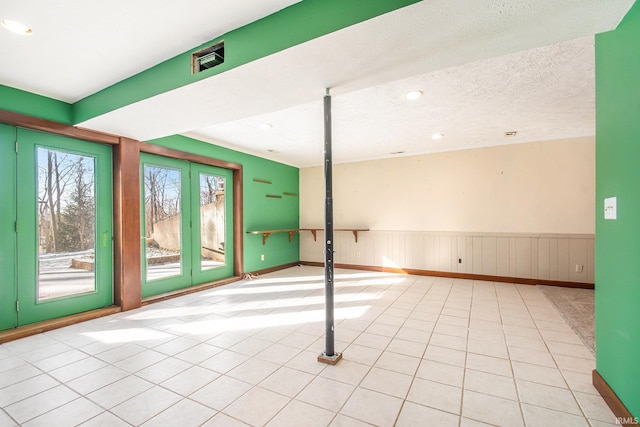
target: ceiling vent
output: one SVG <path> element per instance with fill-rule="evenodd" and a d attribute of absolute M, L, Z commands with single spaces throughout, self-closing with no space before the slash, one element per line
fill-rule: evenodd
<path fill-rule="evenodd" d="M 201 50 L 192 54 L 192 73 L 195 74 L 214 67 L 223 63 L 224 61 L 224 41 L 221 41 L 212 46 Z"/>

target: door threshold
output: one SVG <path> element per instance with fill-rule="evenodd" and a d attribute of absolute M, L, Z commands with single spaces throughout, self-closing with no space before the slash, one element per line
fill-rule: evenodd
<path fill-rule="evenodd" d="M 41 333 L 71 325 L 82 322 L 113 314 L 121 311 L 121 308 L 117 306 L 109 306 L 102 308 L 93 310 L 31 324 L 3 331 L 0 331 L 0 344 Z"/>

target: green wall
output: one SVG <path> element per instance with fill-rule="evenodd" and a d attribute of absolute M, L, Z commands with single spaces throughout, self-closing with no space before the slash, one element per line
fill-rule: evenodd
<path fill-rule="evenodd" d="M 640 3 L 636 3 L 616 30 L 596 36 L 596 260 L 596 360 L 597 370 L 612 388 L 633 416 L 640 416 L 640 322 L 637 317 L 640 306 L 640 40 Z M 603 220 L 604 199 L 608 197 L 617 197 L 617 220 Z"/>
<path fill-rule="evenodd" d="M 0 110 L 4 110 L 67 124 L 72 124 L 72 107 L 70 104 L 3 85 L 0 85 Z"/>
<path fill-rule="evenodd" d="M 16 268 L 16 235 L 15 231 L 16 209 L 16 182 L 15 178 L 16 162 L 15 144 L 16 138 L 16 131 L 14 127 L 0 125 L 0 199 L 3 203 L 0 213 L 0 257 L 0 330 L 11 328 L 15 326 L 16 318 L 15 306 L 17 297 L 16 292 L 15 274 Z"/>
<path fill-rule="evenodd" d="M 299 261 L 299 237 L 297 233 L 289 243 L 288 233 L 273 233 L 263 246 L 261 235 L 246 234 L 246 231 L 294 228 L 299 228 L 299 172 L 297 168 L 210 144 L 182 136 L 172 136 L 154 140 L 149 142 L 154 144 L 222 160 L 243 164 L 244 242 L 244 271 L 249 272 Z M 269 181 L 273 184 L 256 183 L 253 178 Z M 283 196 L 281 198 L 267 198 L 266 194 Z M 283 195 L 284 192 L 295 193 L 296 196 Z M 260 261 L 263 254 L 265 261 Z"/>
<path fill-rule="evenodd" d="M 79 123 L 124 106 L 221 73 L 247 63 L 366 20 L 417 2 L 419 0 L 305 0 L 245 26 L 229 32 L 116 84 L 81 100 L 74 104 L 74 123 Z M 208 47 L 222 40 L 225 44 L 225 62 L 218 66 L 194 75 L 191 71 L 191 54 L 203 48 Z"/>

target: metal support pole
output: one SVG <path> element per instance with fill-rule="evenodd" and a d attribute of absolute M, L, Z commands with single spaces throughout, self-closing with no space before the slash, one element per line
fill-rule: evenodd
<path fill-rule="evenodd" d="M 342 357 L 342 353 L 336 353 L 334 347 L 334 284 L 333 215 L 332 180 L 332 149 L 331 104 L 331 96 L 327 88 L 324 100 L 324 162 L 325 184 L 325 228 L 324 232 L 325 240 L 325 287 L 326 309 L 326 318 L 325 322 L 326 338 L 325 352 L 318 356 L 318 361 L 331 364 L 336 364 Z"/>

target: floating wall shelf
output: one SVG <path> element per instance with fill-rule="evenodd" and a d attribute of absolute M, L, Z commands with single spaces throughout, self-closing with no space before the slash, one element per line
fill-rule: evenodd
<path fill-rule="evenodd" d="M 271 234 L 276 233 L 283 233 L 285 232 L 289 234 L 289 241 L 290 243 L 297 232 L 302 231 L 310 231 L 312 234 L 315 242 L 317 239 L 317 231 L 324 231 L 324 228 L 301 228 L 299 229 L 289 229 L 267 230 L 248 231 L 245 233 L 249 234 L 262 235 L 263 241 L 263 245 L 265 245 L 268 238 Z M 334 229 L 334 231 L 349 231 L 353 233 L 356 244 L 358 241 L 358 232 L 370 231 L 368 228 L 343 228 L 339 229 Z"/>

